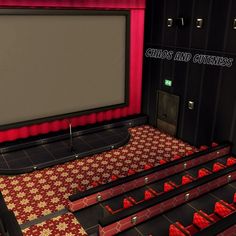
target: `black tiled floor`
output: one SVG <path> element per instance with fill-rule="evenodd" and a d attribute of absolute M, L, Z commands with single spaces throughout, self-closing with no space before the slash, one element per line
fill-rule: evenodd
<path fill-rule="evenodd" d="M 98 135 L 102 138 L 104 137 L 102 136 L 111 137 L 112 137 L 118 134 L 119 136 L 120 133 L 119 132 L 115 133 L 111 131 L 107 130 L 105 131 L 104 131 L 102 135 Z"/>
<path fill-rule="evenodd" d="M 21 168 L 28 167 L 30 163 L 32 167 L 32 165 L 31 160 L 30 162 L 29 158 L 25 157 L 24 159 L 9 161 L 8 164 L 9 168 L 15 169 L 16 168 Z"/>
<path fill-rule="evenodd" d="M 167 180 L 168 182 L 168 179 L 163 179 L 163 180 L 155 182 L 152 184 L 148 184 L 148 188 L 149 187 L 153 189 L 158 193 L 162 193 L 164 190 L 164 184 Z"/>
<path fill-rule="evenodd" d="M 116 235 L 118 236 L 144 236 L 135 229 L 137 228 L 132 228 L 132 229 L 125 231 L 119 234 Z"/>
<path fill-rule="evenodd" d="M 55 159 L 59 158 L 63 158 L 63 157 L 72 155 L 74 153 L 71 153 L 69 149 L 56 149 L 58 150 L 50 151 L 50 154 L 48 153 L 49 156 L 51 153 L 51 156 Z"/>
<path fill-rule="evenodd" d="M 92 141 L 87 142 L 91 147 L 96 148 L 100 148 L 108 145 L 104 142 L 104 141 L 100 139 L 100 140 L 97 139 Z"/>
<path fill-rule="evenodd" d="M 113 142 L 111 143 L 115 142 L 114 143 L 119 141 L 120 139 L 120 137 L 118 136 L 110 136 L 109 138 L 109 142 Z M 107 138 L 106 140 L 104 139 L 104 140 L 107 144 L 108 142 Z"/>
<path fill-rule="evenodd" d="M 169 229 L 169 225 L 171 224 L 167 219 L 162 216 L 158 216 L 160 217 L 156 217 L 151 220 L 141 224 L 140 225 L 136 227 L 142 234 L 146 236 L 146 235 L 159 236 L 167 236 L 168 234 Z"/>
<path fill-rule="evenodd" d="M 213 165 L 216 161 L 212 162 L 210 162 L 203 165 L 202 167 L 208 169 L 210 171 L 212 171 L 213 167 Z"/>
<path fill-rule="evenodd" d="M 236 189 L 230 186 L 231 185 L 227 185 L 223 187 L 212 192 L 212 196 L 213 195 L 220 199 L 221 200 L 223 200 L 229 203 L 232 203 L 233 201 L 234 193 L 236 193 Z"/>
<path fill-rule="evenodd" d="M 233 185 L 232 186 L 236 188 L 236 182 L 233 182 L 229 184 Z"/>
<path fill-rule="evenodd" d="M 169 219 L 174 222 L 178 221 L 184 224 L 184 226 L 187 226 L 191 224 L 192 223 L 193 215 L 195 211 L 193 208 L 186 204 L 183 205 L 174 209 L 169 212 L 165 213 L 165 216 Z"/>
<path fill-rule="evenodd" d="M 33 160 L 34 158 L 38 159 L 38 157 L 47 157 L 51 159 L 52 155 L 49 154 L 46 150 L 42 151 L 38 152 L 40 151 L 33 153 L 28 153 L 28 150 L 26 150 L 27 154 L 27 157 L 31 157 Z"/>
<path fill-rule="evenodd" d="M 120 143 L 121 144 L 126 142 L 128 137 L 128 129 L 122 127 L 108 130 L 100 131 L 96 133 L 92 133 L 79 136 L 73 138 L 73 151 L 70 150 L 70 139 L 57 141 L 50 143 L 45 144 L 45 142 L 40 145 L 6 153 L 0 155 L 0 172 L 4 175 L 4 170 L 8 171 L 10 170 L 14 173 L 18 168 L 20 169 L 24 167 L 31 168 L 38 165 L 43 165 L 46 167 L 48 162 L 48 165 L 58 164 L 66 161 L 75 159 L 75 153 L 78 153 L 80 157 L 85 156 L 88 151 L 95 154 L 102 149 L 112 146 L 116 146 Z"/>
<path fill-rule="evenodd" d="M 57 142 L 46 144 L 42 145 L 48 150 L 55 150 L 65 148 L 69 145 L 69 141 L 67 145 L 65 141 L 59 141 Z"/>
<path fill-rule="evenodd" d="M 103 208 L 98 204 L 97 204 L 82 210 L 76 213 L 75 214 L 75 215 L 78 220 L 83 226 L 84 229 L 86 230 L 91 227 L 96 226 L 98 223 L 98 219 L 103 217 Z M 90 214 L 87 214 L 88 212 L 89 209 Z"/>
<path fill-rule="evenodd" d="M 82 142 L 81 143 L 77 142 L 79 143 L 74 143 L 74 147 L 77 152 L 86 152 L 90 150 L 92 148 L 90 146 Z"/>
<path fill-rule="evenodd" d="M 214 212 L 214 208 L 215 204 L 218 200 L 214 197 L 209 194 L 205 194 L 207 195 L 203 195 L 202 197 L 198 198 L 197 199 L 190 202 L 189 201 L 189 205 L 193 207 L 197 210 L 201 210 L 208 214 L 210 214 Z"/>
<path fill-rule="evenodd" d="M 123 200 L 126 196 L 125 194 L 123 195 L 121 195 L 117 197 L 113 198 L 103 202 L 102 204 L 104 207 L 104 209 L 106 205 L 110 206 L 110 208 L 114 211 L 120 209 L 124 208 L 123 207 Z"/>
<path fill-rule="evenodd" d="M 199 166 L 191 169 L 190 170 L 186 170 L 186 172 L 192 176 L 192 177 L 197 178 L 199 169 L 201 169 L 202 168 L 208 169 L 210 172 L 210 169 L 209 168 L 205 168 L 207 167 L 205 165 L 201 165 L 201 167 L 199 168 Z"/>
<path fill-rule="evenodd" d="M 98 136 L 93 134 L 87 134 L 89 135 L 84 135 L 79 138 L 85 142 L 95 141 L 98 140 Z M 76 142 L 76 139 L 75 140 Z"/>
<path fill-rule="evenodd" d="M 5 169 L 9 168 L 8 167 L 5 161 L 1 158 L 0 161 L 0 168 Z"/>
<path fill-rule="evenodd" d="M 214 163 L 220 162 L 218 163 L 224 164 L 226 159 L 226 157 L 222 158 L 221 158 L 208 163 L 202 166 L 204 167 L 211 171 L 213 170 L 213 167 Z"/>
<path fill-rule="evenodd" d="M 177 185 L 181 185 L 182 183 L 182 176 L 189 174 L 186 172 L 182 172 L 180 173 L 172 176 L 168 179 L 170 180 L 176 184 Z"/>
<path fill-rule="evenodd" d="M 54 160 L 54 158 L 48 154 L 49 155 L 40 154 L 42 155 L 35 155 L 32 157 L 34 158 L 30 160 L 35 164 L 33 165 L 41 164 L 42 162 L 46 162 Z"/>
<path fill-rule="evenodd" d="M 137 202 L 143 200 L 144 200 L 144 196 L 145 190 L 149 190 L 148 189 L 147 187 L 143 187 L 138 189 L 137 189 L 130 192 L 127 192 L 127 196 L 130 196 L 134 198 L 136 202 L 137 200 Z"/>
<path fill-rule="evenodd" d="M 201 165 L 201 168 L 205 168 L 209 170 L 210 171 L 211 171 L 214 163 L 219 162 L 223 164 L 224 164 L 227 158 L 228 157 L 222 157 L 222 158 L 208 162 L 208 163 Z M 199 168 L 198 166 L 193 168 L 192 168 L 188 170 L 186 170 L 186 174 L 187 173 L 191 175 L 196 178 L 198 173 Z"/>
<path fill-rule="evenodd" d="M 221 163 L 226 165 L 226 162 L 228 158 L 228 156 L 215 160 Z"/>
<path fill-rule="evenodd" d="M 9 152 L 11 153 L 5 153 L 3 154 L 5 159 L 7 160 L 5 161 L 11 161 L 24 157 L 26 157 L 25 152 L 21 150 L 22 151 Z"/>
<path fill-rule="evenodd" d="M 44 148 L 40 146 L 35 146 L 37 147 L 27 148 L 26 150 L 29 155 L 30 155 L 40 152 L 38 153 L 42 152 L 45 152 L 45 149 Z"/>

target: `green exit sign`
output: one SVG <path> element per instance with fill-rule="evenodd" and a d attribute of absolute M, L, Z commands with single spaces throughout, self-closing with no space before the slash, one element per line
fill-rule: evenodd
<path fill-rule="evenodd" d="M 172 85 L 172 81 L 167 79 L 165 79 L 164 82 L 165 86 L 171 87 Z"/>

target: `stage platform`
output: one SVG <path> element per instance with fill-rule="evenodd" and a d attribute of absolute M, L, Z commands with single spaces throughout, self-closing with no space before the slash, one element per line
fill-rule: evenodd
<path fill-rule="evenodd" d="M 125 144 L 128 142 L 130 136 L 127 127 L 119 127 L 103 130 L 98 132 L 75 136 L 73 138 L 73 147 L 71 151 L 70 139 L 64 139 L 52 142 L 39 144 L 26 148 L 22 148 L 12 151 L 8 152 L 4 152 L 0 154 L 0 173 L 3 174 L 26 172 L 51 166 L 69 161 L 98 153 L 116 148 Z"/>
<path fill-rule="evenodd" d="M 98 125 L 91 125 L 86 127 L 72 128 L 72 141 L 68 131 L 49 134 L 18 141 L 5 143 L 0 145 L 0 174 L 19 174 L 33 171 L 39 169 L 41 169 L 85 157 L 114 149 L 124 145 L 129 142 L 130 136 L 128 129 L 130 127 L 146 123 L 148 117 L 139 115 L 139 116 L 130 117 L 130 119 L 120 119 L 111 123 L 106 122 Z"/>

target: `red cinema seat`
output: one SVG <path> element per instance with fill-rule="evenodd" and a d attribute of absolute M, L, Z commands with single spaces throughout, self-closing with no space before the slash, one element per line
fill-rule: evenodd
<path fill-rule="evenodd" d="M 128 175 L 132 175 L 136 173 L 137 172 L 131 169 L 128 170 Z"/>
<path fill-rule="evenodd" d="M 227 160 L 226 164 L 227 166 L 231 166 L 236 164 L 236 158 L 232 157 L 229 157 Z"/>
<path fill-rule="evenodd" d="M 171 181 L 167 181 L 169 182 L 165 182 L 164 185 L 164 192 L 167 192 L 172 190 L 178 186 Z"/>
<path fill-rule="evenodd" d="M 234 195 L 234 199 L 233 200 L 234 204 L 236 204 L 236 192 Z"/>
<path fill-rule="evenodd" d="M 182 176 L 182 185 L 187 184 L 193 181 L 195 179 L 191 176 L 189 175 L 186 175 Z"/>
<path fill-rule="evenodd" d="M 133 204 L 129 199 L 125 198 L 123 200 L 123 208 L 125 209 L 130 207 L 134 205 Z"/>
<path fill-rule="evenodd" d="M 201 145 L 203 146 L 200 146 L 200 149 L 201 151 L 209 149 L 207 148 L 209 147 L 205 145 Z"/>
<path fill-rule="evenodd" d="M 159 195 L 157 194 L 159 193 L 154 190 L 155 189 L 149 188 L 148 191 L 149 191 L 155 196 Z"/>
<path fill-rule="evenodd" d="M 177 160 L 181 158 L 181 156 L 176 154 L 176 155 L 173 156 L 173 160 Z"/>
<path fill-rule="evenodd" d="M 96 181 L 94 181 L 93 183 L 92 181 L 92 186 L 95 187 L 96 187 L 100 184 Z"/>
<path fill-rule="evenodd" d="M 79 185 L 78 190 L 81 192 L 85 191 L 85 187 L 84 186 L 80 186 Z"/>
<path fill-rule="evenodd" d="M 114 214 L 114 212 L 109 205 L 106 205 L 105 208 L 112 214 Z"/>
<path fill-rule="evenodd" d="M 214 142 L 212 142 L 211 147 L 214 147 L 218 146 L 218 143 Z"/>
<path fill-rule="evenodd" d="M 211 174 L 211 172 L 205 168 L 201 168 L 200 170 L 199 168 L 198 174 L 198 178 L 201 178 L 210 174 Z"/>
<path fill-rule="evenodd" d="M 227 167 L 222 164 L 218 162 L 213 164 L 213 169 L 212 167 L 213 172 L 217 172 L 225 168 L 225 167 Z"/>
<path fill-rule="evenodd" d="M 123 204 L 123 208 L 120 208 L 116 210 L 114 210 L 108 205 L 105 206 L 105 207 L 111 214 L 115 214 L 123 210 L 124 209 L 126 209 L 134 205 L 135 203 L 133 204 L 130 200 L 129 198 L 124 198 L 122 204 Z"/>
<path fill-rule="evenodd" d="M 150 199 L 154 197 L 153 193 L 148 190 L 147 189 L 144 193 L 144 200 L 146 200 Z"/>
<path fill-rule="evenodd" d="M 225 217 L 229 215 L 230 214 L 235 211 L 235 209 L 227 203 L 222 200 L 220 201 L 215 203 L 215 205 L 214 212 L 219 215 L 219 216 L 224 218 Z"/>
<path fill-rule="evenodd" d="M 189 149 L 186 153 L 186 157 L 187 156 L 194 154 L 194 152 L 190 150 Z"/>
<path fill-rule="evenodd" d="M 160 166 L 161 165 L 166 163 L 168 162 L 163 159 L 162 159 L 160 160 L 159 161 Z"/>
<path fill-rule="evenodd" d="M 170 225 L 169 230 L 169 236 L 189 236 L 192 235 L 188 232 L 190 231 L 187 231 L 183 225 L 178 222 L 175 223 Z"/>
<path fill-rule="evenodd" d="M 114 181 L 118 179 L 118 177 L 117 176 L 113 174 L 111 177 L 111 181 Z"/>
<path fill-rule="evenodd" d="M 193 220 L 193 224 L 198 227 L 198 228 L 202 230 L 203 229 L 207 227 L 212 223 L 214 222 L 214 220 L 204 212 L 200 210 L 200 211 L 194 213 Z"/>
<path fill-rule="evenodd" d="M 144 170 L 147 170 L 153 168 L 153 165 L 149 164 L 145 164 L 147 165 L 144 165 Z"/>

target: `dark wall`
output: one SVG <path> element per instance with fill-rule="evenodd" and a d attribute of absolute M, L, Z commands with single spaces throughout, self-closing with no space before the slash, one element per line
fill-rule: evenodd
<path fill-rule="evenodd" d="M 154 58 L 144 58 L 143 90 L 143 112 L 149 115 L 150 123 L 156 125 L 157 105 L 157 91 L 158 89 L 172 93 L 180 96 L 180 109 L 179 113 L 177 137 L 195 145 L 208 144 L 213 141 L 223 141 L 228 140 L 234 142 L 234 152 L 236 152 L 236 30 L 233 29 L 233 22 L 236 17 L 236 0 L 148 0 L 147 4 L 145 28 L 145 51 L 149 48 L 164 49 L 171 50 L 175 52 L 180 51 L 190 52 L 192 54 L 203 54 L 233 58 L 234 60 L 232 67 L 196 64 L 192 62 L 182 62 L 171 60 L 165 60 Z M 184 27 L 175 25 L 169 29 L 167 26 L 167 18 L 177 18 L 183 16 L 185 23 Z M 203 18 L 203 28 L 200 29 L 196 28 L 196 18 Z M 189 100 L 194 101 L 195 105 L 194 110 L 189 110 L 187 104 Z M 173 83 L 171 88 L 164 85 L 164 79 L 170 79 Z"/>

